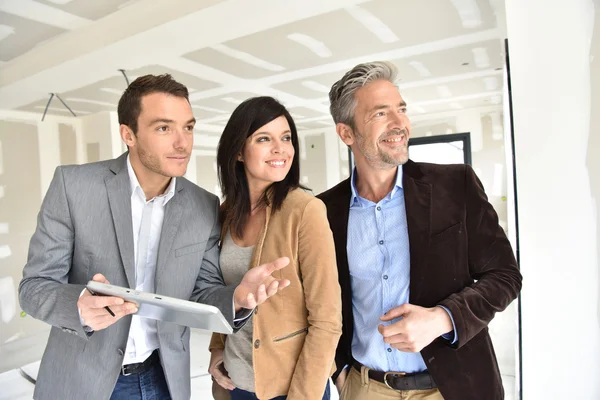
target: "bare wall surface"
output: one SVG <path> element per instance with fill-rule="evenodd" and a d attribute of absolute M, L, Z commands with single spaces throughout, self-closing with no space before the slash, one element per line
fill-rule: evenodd
<path fill-rule="evenodd" d="M 523 399 L 600 399 L 600 382 L 597 375 L 600 370 L 600 328 L 598 316 L 599 289 L 598 278 L 598 210 L 599 167 L 597 83 L 599 76 L 595 58 L 590 65 L 590 44 L 597 48 L 598 18 L 592 0 L 532 0 L 526 1 L 506 0 L 507 27 L 509 43 L 515 137 L 520 256 L 523 284 L 521 307 Z M 558 378 L 562 382 L 578 382 L 572 385 L 556 383 Z"/>
<path fill-rule="evenodd" d="M 590 179 L 590 183 L 593 199 L 596 222 L 596 238 L 598 239 L 597 248 L 597 258 L 596 262 L 600 264 L 600 113 L 596 112 L 600 109 L 600 1 L 596 1 L 595 21 L 593 34 L 590 51 L 591 93 L 590 134 L 589 132 L 586 162 L 588 168 Z M 597 313 L 599 326 L 600 324 L 600 296 L 599 296 Z M 600 278 L 598 284 L 600 293 Z"/>
<path fill-rule="evenodd" d="M 200 155 L 196 156 L 196 166 L 197 170 L 196 181 L 197 185 L 214 194 L 220 195 L 220 191 L 218 183 L 216 168 L 216 149 L 213 156 L 205 155 Z"/>
<path fill-rule="evenodd" d="M 22 275 L 22 269 L 26 262 L 29 241 L 36 225 L 36 217 L 41 203 L 40 186 L 40 170 L 37 125 L 18 122 L 0 121 L 0 136 L 2 165 L 0 177 L 0 372 L 6 369 L 6 363 L 10 360 L 8 349 L 11 342 L 20 339 L 24 339 L 33 332 L 47 329 L 45 325 L 27 316 L 21 318 L 17 295 L 17 287 Z"/>
<path fill-rule="evenodd" d="M 59 124 L 60 157 L 61 165 L 69 165 L 77 163 L 77 147 L 76 136 L 74 128 L 70 125 L 66 124 Z"/>

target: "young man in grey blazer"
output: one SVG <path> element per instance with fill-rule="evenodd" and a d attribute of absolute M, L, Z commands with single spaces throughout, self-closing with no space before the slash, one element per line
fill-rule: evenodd
<path fill-rule="evenodd" d="M 84 287 L 90 279 L 217 306 L 234 328 L 239 328 L 254 307 L 290 283 L 272 278 L 271 273 L 290 262 L 284 258 L 250 270 L 237 288 L 224 286 L 219 265 L 219 199 L 183 178 L 193 146 L 194 119 L 188 99 L 188 89 L 167 75 L 156 76 L 148 75 L 136 79 L 126 90 L 119 101 L 118 110 L 121 138 L 130 150 L 117 159 L 77 166 L 58 166 L 41 208 L 19 289 L 20 305 L 29 315 L 53 325 L 40 367 L 34 397 L 40 399 L 190 399 L 190 330 L 186 327 L 135 316 L 136 306 L 119 298 L 92 296 Z"/>

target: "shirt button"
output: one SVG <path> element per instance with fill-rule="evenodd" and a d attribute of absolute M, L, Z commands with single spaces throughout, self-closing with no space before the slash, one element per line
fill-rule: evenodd
<path fill-rule="evenodd" d="M 385 280 L 389 279 L 388 278 L 388 275 L 384 275 L 383 278 Z"/>
<path fill-rule="evenodd" d="M 386 350 L 391 353 L 393 351 L 391 350 L 393 349 L 389 348 Z"/>
<path fill-rule="evenodd" d="M 378 243 L 381 245 L 385 244 L 384 243 L 383 239 L 382 241 L 381 239 Z"/>
<path fill-rule="evenodd" d="M 381 211 L 381 207 L 379 206 L 378 205 L 376 209 L 378 210 L 376 211 Z"/>
<path fill-rule="evenodd" d="M 260 347 L 260 340 L 256 339 L 258 340 L 255 340 L 254 344 L 254 348 L 257 349 Z"/>

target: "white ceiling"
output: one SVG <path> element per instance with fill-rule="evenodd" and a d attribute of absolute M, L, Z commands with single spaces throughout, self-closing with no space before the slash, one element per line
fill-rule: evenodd
<path fill-rule="evenodd" d="M 51 93 L 57 93 L 78 116 L 101 111 L 114 111 L 126 83 L 119 69 L 124 69 L 130 81 L 145 73 L 169 73 L 190 88 L 190 97 L 200 132 L 220 134 L 231 111 L 244 99 L 258 95 L 273 95 L 289 107 L 301 130 L 319 129 L 332 124 L 328 111 L 327 91 L 344 72 L 359 62 L 378 60 L 391 60 L 399 67 L 399 86 L 412 115 L 425 115 L 501 103 L 504 25 L 504 4 L 502 0 L 289 0 L 128 0 L 0 0 L 0 109 L 43 113 Z M 70 111 L 55 98 L 48 110 L 49 114 L 68 116 Z"/>

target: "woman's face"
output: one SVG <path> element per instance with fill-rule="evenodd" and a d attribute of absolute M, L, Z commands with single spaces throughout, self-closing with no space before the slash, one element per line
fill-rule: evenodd
<path fill-rule="evenodd" d="M 285 117 L 281 116 L 259 128 L 247 138 L 242 153 L 238 156 L 238 160 L 244 163 L 245 171 L 249 187 L 251 191 L 261 191 L 265 189 L 274 182 L 282 181 L 287 175 L 291 167 L 295 152 L 292 142 L 292 137 L 290 127 Z"/>

